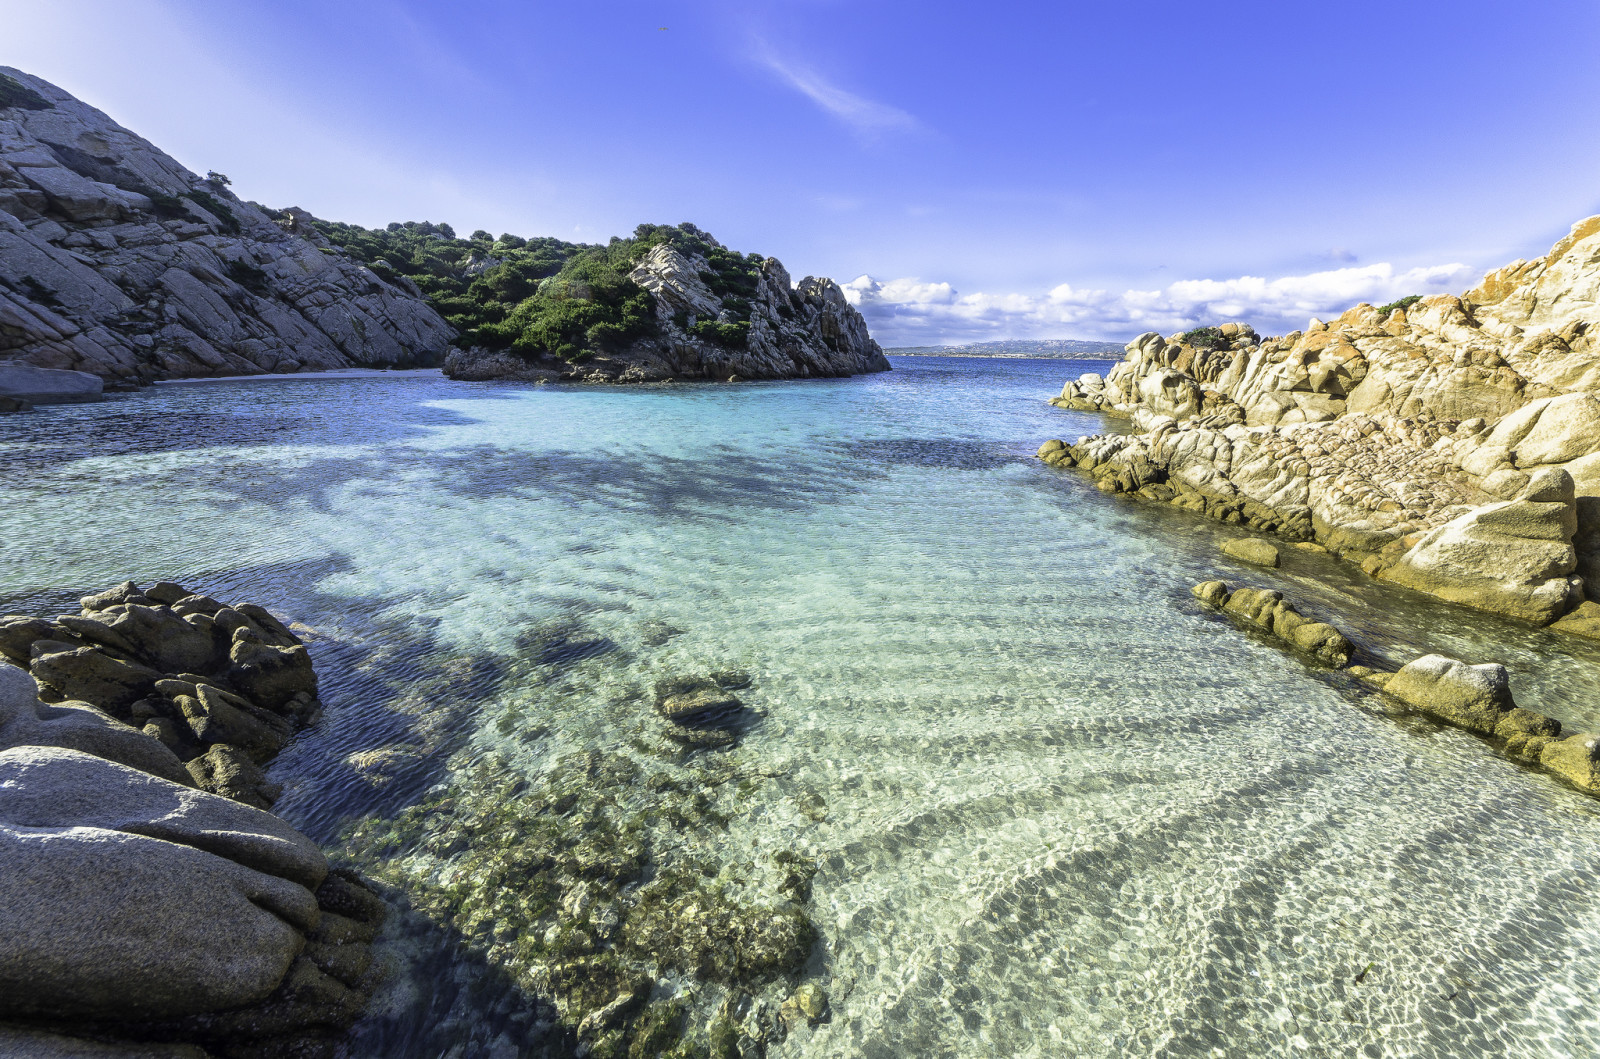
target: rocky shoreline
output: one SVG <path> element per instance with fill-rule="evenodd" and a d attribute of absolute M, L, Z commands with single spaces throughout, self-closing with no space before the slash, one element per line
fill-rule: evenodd
<path fill-rule="evenodd" d="M 1498 663 L 1472 664 L 1437 654 L 1422 655 L 1394 671 L 1350 663 L 1360 649 L 1330 624 L 1307 621 L 1277 589 L 1232 588 L 1221 580 L 1211 580 L 1194 585 L 1190 593 L 1199 601 L 1317 665 L 1343 671 L 1398 703 L 1404 710 L 1468 731 L 1490 742 L 1509 759 L 1554 775 L 1580 791 L 1600 797 L 1600 735 L 1593 733 L 1562 734 L 1561 722 L 1517 705 L 1512 696 L 1506 668 Z"/>
<path fill-rule="evenodd" d="M 1297 541 L 1314 541 L 1373 575 L 1455 603 L 1586 636 L 1600 637 L 1600 349 L 1600 216 L 1582 221 L 1543 258 L 1500 268 L 1467 294 L 1413 299 L 1382 312 L 1367 304 L 1280 338 L 1262 339 L 1246 324 L 1231 323 L 1170 336 L 1141 335 L 1107 377 L 1091 373 L 1067 383 L 1052 405 L 1132 419 L 1136 432 L 1049 441 L 1038 452 L 1046 464 L 1088 471 L 1102 491 L 1159 501 Z"/>
<path fill-rule="evenodd" d="M 169 582 L 141 589 L 131 582 L 84 599 L 78 615 L 0 617 L 0 841 L 6 867 L 0 880 L 0 1036 L 7 1054 L 43 1057 L 161 1055 L 239 1059 L 328 1056 L 362 1011 L 373 986 L 371 946 L 387 906 L 357 874 L 330 866 L 316 845 L 267 810 L 281 791 L 261 771 L 293 735 L 319 715 L 316 678 L 304 643 L 277 618 L 254 604 L 229 606 Z"/>

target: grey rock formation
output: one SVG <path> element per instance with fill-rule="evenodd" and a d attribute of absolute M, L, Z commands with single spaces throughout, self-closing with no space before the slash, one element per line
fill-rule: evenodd
<path fill-rule="evenodd" d="M 0 663 L 0 938 L 0 1054 L 166 1059 L 212 1054 L 230 1059 L 324 1055 L 359 1014 L 370 991 L 370 943 L 384 914 L 383 902 L 355 876 L 330 869 L 316 845 L 265 809 L 279 791 L 259 769 L 297 726 L 314 717 L 316 682 L 303 647 L 276 618 L 255 605 L 228 606 L 168 582 L 141 589 L 131 582 L 84 599 L 80 615 L 0 618 L 0 653 L 34 672 Z M 40 690 L 60 699 L 62 687 L 99 696 L 97 702 L 41 702 Z"/>
<path fill-rule="evenodd" d="M 565 379 L 595 382 L 644 382 L 677 379 L 746 380 L 837 377 L 890 370 L 890 365 L 862 318 L 833 280 L 805 277 L 797 286 L 777 259 L 765 258 L 754 296 L 750 298 L 749 330 L 745 348 L 730 348 L 701 337 L 688 329 L 696 321 L 718 320 L 723 311 L 720 300 L 702 278 L 710 264 L 698 255 L 687 257 L 675 247 L 657 245 L 635 266 L 630 278 L 654 297 L 658 334 L 614 353 L 601 353 L 574 365 L 550 358 L 528 359 L 514 354 L 475 349 L 453 352 L 444 363 L 445 374 L 457 379 Z"/>
<path fill-rule="evenodd" d="M 312 890 L 327 869 L 313 845 L 289 857 L 300 879 L 289 879 L 240 861 L 277 865 L 292 830 L 270 815 L 75 751 L 26 747 L 0 752 L 0 836 L 8 869 L 0 878 L 0 929 L 8 939 L 0 960 L 0 1017 L 132 1019 L 188 1015 L 260 1001 L 277 988 L 320 914 Z"/>
<path fill-rule="evenodd" d="M 278 214 L 234 197 L 223 182 L 204 179 L 108 117 L 45 81 L 2 66 L 0 74 L 24 90 L 20 104 L 0 110 L 0 363 L 13 362 L 125 380 L 323 370 L 350 367 L 409 367 L 436 364 L 450 347 L 454 332 L 415 291 L 394 286 L 334 248 L 306 238 L 293 210 Z"/>
<path fill-rule="evenodd" d="M 130 582 L 82 600 L 83 611 L 51 620 L 22 616 L 0 617 L 0 656 L 27 670 L 26 674 L 0 662 L 0 746 L 22 743 L 74 747 L 183 783 L 193 784 L 268 809 L 278 790 L 255 766 L 268 762 L 319 710 L 316 680 L 309 655 L 296 636 L 262 608 L 248 604 L 232 607 L 174 584 L 161 583 L 144 590 Z M 33 700 L 36 681 L 38 694 L 54 706 Z"/>
<path fill-rule="evenodd" d="M 1577 610 L 1586 593 L 1600 598 L 1600 284 L 1600 216 L 1581 222 L 1543 258 L 1499 269 L 1462 297 L 1434 296 L 1386 314 L 1361 304 L 1330 323 L 1313 320 L 1305 331 L 1265 340 L 1243 323 L 1172 336 L 1141 335 L 1111 372 L 1069 381 L 1053 405 L 1132 418 L 1136 432 L 1095 436 L 1039 451 L 1046 463 L 1088 470 L 1104 491 L 1139 495 L 1298 540 L 1314 539 L 1365 570 L 1458 603 L 1545 624 Z M 1600 614 L 1587 614 L 1555 626 L 1582 635 L 1600 635 Z"/>
<path fill-rule="evenodd" d="M 99 376 L 85 372 L 44 368 L 13 362 L 0 362 L 0 396 L 24 401 L 32 405 L 97 401 L 103 398 L 104 382 Z"/>

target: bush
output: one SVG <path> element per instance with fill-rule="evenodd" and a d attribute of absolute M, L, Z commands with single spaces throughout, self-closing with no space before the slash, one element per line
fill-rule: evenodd
<path fill-rule="evenodd" d="M 0 110 L 14 108 L 30 110 L 40 110 L 49 109 L 53 106 L 36 92 L 15 79 L 6 75 L 0 74 Z"/>
<path fill-rule="evenodd" d="M 266 273 L 260 268 L 242 259 L 230 262 L 227 268 L 227 274 L 233 281 L 256 295 L 264 297 L 270 293 L 271 287 Z"/>
<path fill-rule="evenodd" d="M 1422 299 L 1422 295 L 1413 295 L 1406 296 L 1377 308 L 1377 312 L 1385 318 L 1393 311 L 1397 309 L 1404 311 Z"/>
<path fill-rule="evenodd" d="M 1219 349 L 1227 346 L 1230 342 L 1221 332 L 1219 328 L 1213 327 L 1202 327 L 1188 331 L 1182 335 L 1183 342 L 1198 349 Z"/>

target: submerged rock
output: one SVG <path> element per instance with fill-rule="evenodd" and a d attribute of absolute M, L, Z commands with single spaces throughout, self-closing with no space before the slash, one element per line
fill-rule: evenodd
<path fill-rule="evenodd" d="M 1334 668 L 1346 667 L 1356 647 L 1335 628 L 1325 623 L 1310 621 L 1299 614 L 1279 591 L 1242 588 L 1231 591 L 1224 581 L 1206 581 L 1193 587 L 1190 593 L 1203 602 L 1261 630 L 1321 663 Z"/>

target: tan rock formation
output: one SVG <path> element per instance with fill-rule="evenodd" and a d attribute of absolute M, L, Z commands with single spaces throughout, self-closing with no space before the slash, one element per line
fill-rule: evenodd
<path fill-rule="evenodd" d="M 1142 335 L 1108 375 L 1089 374 L 1067 384 L 1053 405 L 1132 418 L 1138 433 L 1093 436 L 1039 454 L 1047 463 L 1089 470 L 1103 491 L 1141 495 L 1298 540 L 1315 540 L 1380 575 L 1443 598 L 1541 623 L 1559 618 L 1590 594 L 1600 600 L 1600 344 L 1600 216 L 1581 222 L 1543 258 L 1499 269 L 1462 297 L 1437 295 L 1383 315 L 1367 304 L 1280 338 L 1262 339 L 1243 323 L 1172 336 Z M 1571 631 L 1600 630 L 1600 620 L 1567 622 Z"/>

